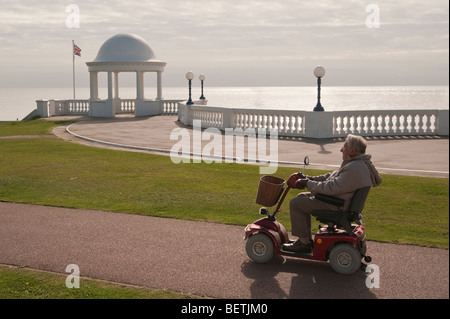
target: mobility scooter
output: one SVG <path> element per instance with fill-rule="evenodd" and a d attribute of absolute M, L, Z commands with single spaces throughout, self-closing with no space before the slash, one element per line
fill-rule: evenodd
<path fill-rule="evenodd" d="M 363 257 L 365 262 L 371 262 L 371 257 L 366 255 L 366 238 L 364 228 L 361 222 L 363 207 L 371 186 L 358 189 L 353 196 L 348 210 L 343 211 L 344 200 L 334 197 L 316 193 L 315 198 L 337 206 L 337 211 L 318 210 L 311 213 L 318 221 L 328 226 L 320 226 L 314 237 L 312 252 L 294 252 L 283 250 L 283 245 L 290 242 L 287 231 L 283 225 L 276 220 L 276 216 L 290 188 L 289 186 L 284 190 L 285 180 L 272 176 L 263 176 L 260 181 L 256 203 L 261 205 L 272 206 L 279 202 L 271 215 L 266 207 L 261 207 L 260 214 L 268 215 L 245 227 L 246 251 L 250 259 L 257 263 L 267 263 L 276 255 L 327 262 L 329 262 L 333 270 L 340 274 L 349 275 L 355 273 L 358 269 L 365 270 L 367 265 L 362 262 Z M 303 173 L 297 173 L 299 177 L 303 177 L 305 166 L 309 164 L 309 158 L 305 156 Z"/>

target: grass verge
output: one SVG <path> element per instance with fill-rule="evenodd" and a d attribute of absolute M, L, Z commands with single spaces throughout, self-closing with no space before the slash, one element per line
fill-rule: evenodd
<path fill-rule="evenodd" d="M 67 125 L 73 122 L 71 121 L 57 121 L 35 120 L 29 121 L 20 121 L 8 122 L 0 123 L 0 136 L 9 136 L 32 135 L 44 135 L 51 134 L 52 129 L 56 126 L 63 125 Z"/>
<path fill-rule="evenodd" d="M 16 267 L 0 265 L 0 299 L 185 299 L 198 298 L 190 295 L 176 293 L 164 290 L 122 285 L 108 282 L 84 278 L 80 279 L 80 288 L 67 289 L 66 282 L 67 275 L 32 270 Z"/>

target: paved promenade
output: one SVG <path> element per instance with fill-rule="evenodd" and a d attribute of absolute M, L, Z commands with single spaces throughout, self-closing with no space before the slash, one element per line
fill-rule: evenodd
<path fill-rule="evenodd" d="M 69 126 L 69 130 L 73 135 L 68 134 L 63 127 L 53 132 L 63 138 L 100 147 L 105 147 L 163 154 L 168 156 L 170 151 L 178 141 L 178 137 L 170 138 L 172 132 L 177 129 L 184 129 L 193 140 L 194 134 L 192 128 L 184 126 L 178 122 L 176 116 L 156 116 L 148 118 L 122 117 L 111 119 L 91 119 L 87 118 Z M 380 173 L 420 176 L 439 177 L 449 177 L 449 138 L 429 137 L 400 137 L 398 138 L 368 138 L 368 146 L 367 153 L 371 154 L 373 162 Z M 278 142 L 278 157 L 279 165 L 284 165 L 301 167 L 305 155 L 310 156 L 311 168 L 335 170 L 341 163 L 340 149 L 343 143 L 343 139 L 323 139 L 281 138 Z M 205 136 L 206 141 L 202 141 L 201 150 L 209 143 L 210 139 Z M 225 143 L 225 138 L 221 135 L 215 137 Z M 269 141 L 266 148 L 269 154 Z M 245 150 L 249 149 L 244 145 Z"/>

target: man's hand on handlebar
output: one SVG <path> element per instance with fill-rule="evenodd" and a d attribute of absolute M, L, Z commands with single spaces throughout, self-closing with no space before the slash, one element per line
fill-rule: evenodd
<path fill-rule="evenodd" d="M 310 177 L 306 176 L 299 172 L 300 173 L 295 173 L 290 176 L 287 182 L 288 186 L 291 188 L 303 189 L 307 186 L 306 185 L 309 178 Z"/>

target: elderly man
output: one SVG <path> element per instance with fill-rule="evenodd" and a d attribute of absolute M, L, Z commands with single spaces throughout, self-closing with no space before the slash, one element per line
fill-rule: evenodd
<path fill-rule="evenodd" d="M 357 189 L 368 186 L 378 186 L 381 182 L 381 178 L 370 160 L 371 156 L 365 153 L 367 144 L 364 138 L 354 135 L 348 135 L 344 144 L 341 149 L 343 162 L 338 170 L 324 175 L 313 177 L 308 177 L 299 179 L 298 174 L 292 174 L 287 183 L 291 188 L 304 189 L 306 188 L 309 192 L 300 193 L 297 197 L 293 198 L 290 203 L 290 212 L 292 231 L 292 235 L 299 237 L 295 242 L 283 245 L 283 249 L 295 252 L 306 252 L 311 251 L 312 247 L 311 220 L 311 211 L 316 210 L 337 210 L 336 206 L 315 199 L 314 194 L 319 193 L 334 196 L 345 200 L 344 210 L 348 208 L 351 199 Z"/>

